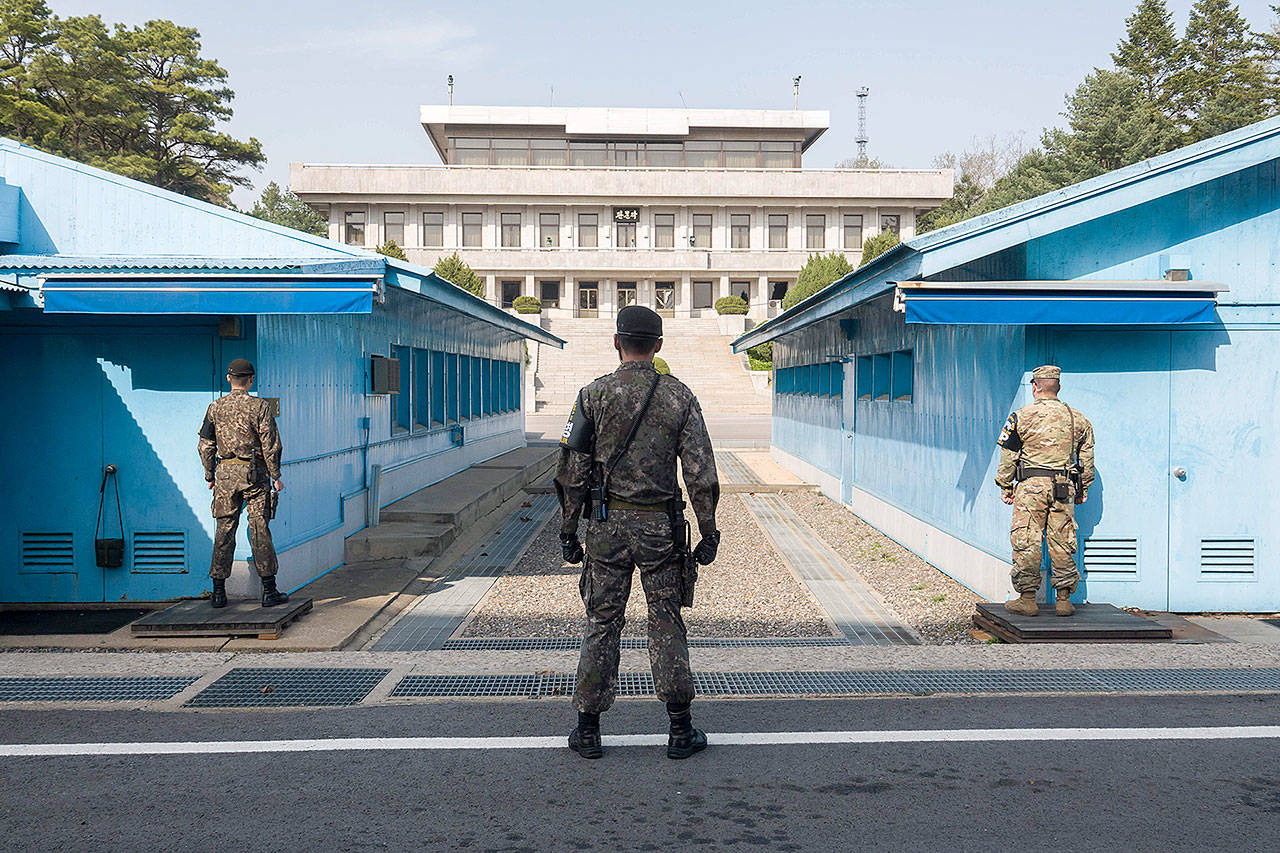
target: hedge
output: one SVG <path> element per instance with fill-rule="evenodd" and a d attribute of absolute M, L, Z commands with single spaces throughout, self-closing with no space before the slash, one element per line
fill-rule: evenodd
<path fill-rule="evenodd" d="M 542 310 L 542 306 L 540 300 L 531 296 L 518 296 L 513 301 L 513 308 L 520 314 L 539 314 Z"/>
<path fill-rule="evenodd" d="M 740 297 L 735 295 L 730 295 L 717 299 L 714 305 L 715 309 L 719 315 L 744 315 L 748 313 L 748 305 L 746 301 Z"/>

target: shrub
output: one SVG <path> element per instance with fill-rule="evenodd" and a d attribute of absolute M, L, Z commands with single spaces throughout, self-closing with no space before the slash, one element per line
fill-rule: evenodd
<path fill-rule="evenodd" d="M 438 259 L 433 269 L 436 274 L 459 287 L 470 292 L 474 295 L 483 298 L 484 292 L 484 282 L 474 271 L 471 267 L 464 262 L 455 251 L 451 256 L 443 256 Z"/>
<path fill-rule="evenodd" d="M 737 295 L 730 295 L 717 299 L 714 305 L 715 309 L 719 315 L 744 315 L 748 313 L 748 305 L 746 301 Z"/>
<path fill-rule="evenodd" d="M 867 238 L 864 244 L 860 264 L 864 265 L 900 243 L 898 235 L 892 231 L 885 230 Z"/>
<path fill-rule="evenodd" d="M 773 346 L 772 342 L 768 342 L 752 347 L 747 350 L 748 359 L 751 370 L 764 371 L 773 369 L 772 356 Z"/>
<path fill-rule="evenodd" d="M 653 360 L 655 369 L 659 374 L 670 375 L 671 371 L 666 361 L 659 357 L 655 356 Z"/>
<path fill-rule="evenodd" d="M 842 253 L 833 252 L 825 255 L 817 253 L 811 254 L 799 273 L 796 285 L 787 291 L 782 301 L 782 308 L 786 310 L 825 288 L 854 269 Z"/>
<path fill-rule="evenodd" d="M 393 240 L 389 239 L 376 247 L 375 251 L 386 256 L 402 260 L 408 260 L 407 256 L 401 247 Z"/>
<path fill-rule="evenodd" d="M 537 314 L 541 313 L 542 307 L 540 300 L 531 296 L 518 296 L 513 301 L 513 306 L 517 313 L 522 314 Z"/>

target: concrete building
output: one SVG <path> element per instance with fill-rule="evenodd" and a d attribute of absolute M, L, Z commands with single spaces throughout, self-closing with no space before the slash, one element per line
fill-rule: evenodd
<path fill-rule="evenodd" d="M 426 269 L 261 221 L 9 142 L 0 141 L 0 390 L 0 466 L 7 484 L 0 502 L 0 603 L 156 601 L 200 594 L 207 589 L 213 522 L 195 439 L 207 405 L 225 390 L 226 364 L 245 356 L 258 366 L 256 393 L 278 399 L 285 489 L 272 529 L 280 559 L 280 586 L 292 590 L 344 562 L 344 539 L 367 525 L 372 506 L 383 506 L 467 467 L 524 445 L 523 380 L 526 338 L 556 346 L 559 340 L 440 279 Z M 230 590 L 251 595 L 256 584 L 242 531 Z M 116 538 L 124 530 L 124 565 L 103 568 L 95 557 L 95 537 Z M 119 513 L 113 487 L 100 491 L 106 465 L 118 468 Z"/>
<path fill-rule="evenodd" d="M 857 265 L 864 239 L 886 228 L 910 239 L 917 215 L 951 197 L 953 176 L 949 170 L 872 170 L 803 168 L 803 153 L 829 126 L 826 111 L 619 109 L 422 106 L 421 122 L 443 166 L 291 164 L 290 189 L 329 216 L 330 239 L 368 248 L 394 239 L 414 262 L 427 266 L 455 251 L 484 278 L 488 301 L 506 308 L 520 295 L 537 297 L 550 318 L 610 317 L 623 305 L 637 301 L 673 318 L 711 315 L 715 299 L 732 293 L 745 297 L 755 320 L 772 316 L 810 253 L 839 251 Z"/>
<path fill-rule="evenodd" d="M 1280 119 L 1271 119 L 1032 200 L 912 239 L 736 341 L 738 349 L 774 340 L 773 446 L 776 459 L 921 556 L 986 597 L 1003 601 L 1010 593 L 1010 514 L 993 482 L 998 456 L 995 440 L 1009 412 L 1029 402 L 1028 374 L 1037 364 L 1055 362 L 1063 369 L 1063 398 L 1093 420 L 1098 478 L 1077 515 L 1083 583 L 1076 598 L 1162 611 L 1280 611 L 1276 476 L 1280 474 L 1280 293 L 1275 237 L 1280 231 Z"/>

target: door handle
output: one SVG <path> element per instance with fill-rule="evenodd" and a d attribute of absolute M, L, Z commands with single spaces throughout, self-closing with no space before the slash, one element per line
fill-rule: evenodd
<path fill-rule="evenodd" d="M 1181 481 L 1185 481 L 1187 477 L 1187 472 L 1185 468 L 1181 466 L 1176 466 L 1172 472 L 1174 477 Z"/>

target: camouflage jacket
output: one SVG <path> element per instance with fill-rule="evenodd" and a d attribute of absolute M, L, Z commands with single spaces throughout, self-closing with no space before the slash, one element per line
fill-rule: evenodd
<path fill-rule="evenodd" d="M 213 480 L 216 460 L 236 458 L 254 461 L 264 466 L 271 479 L 279 479 L 282 445 L 270 403 L 243 390 L 234 390 L 210 404 L 199 432 L 198 451 L 204 470 L 206 480 Z"/>
<path fill-rule="evenodd" d="M 1001 449 L 999 465 L 995 482 L 1004 492 L 1010 492 L 1015 484 L 1016 466 L 1020 459 L 1025 466 L 1055 469 L 1066 469 L 1077 456 L 1081 467 L 1081 484 L 1087 491 L 1094 478 L 1094 438 L 1092 425 L 1082 414 L 1057 399 L 1039 399 L 1011 414 L 1004 427 L 997 442 Z"/>
<path fill-rule="evenodd" d="M 676 464 L 679 459 L 690 505 L 703 535 L 716 531 L 715 514 L 720 490 L 711 443 L 696 396 L 682 383 L 670 375 L 658 375 L 649 360 L 622 363 L 614 373 L 601 377 L 580 391 L 572 418 L 585 417 L 593 426 L 593 451 L 581 452 L 562 447 L 556 482 L 563 512 L 564 534 L 574 534 L 588 489 L 593 461 L 608 465 L 627 435 L 656 376 L 659 382 L 649 407 L 628 450 L 617 463 L 610 479 L 610 497 L 638 504 L 656 504 L 672 499 L 677 490 Z"/>

